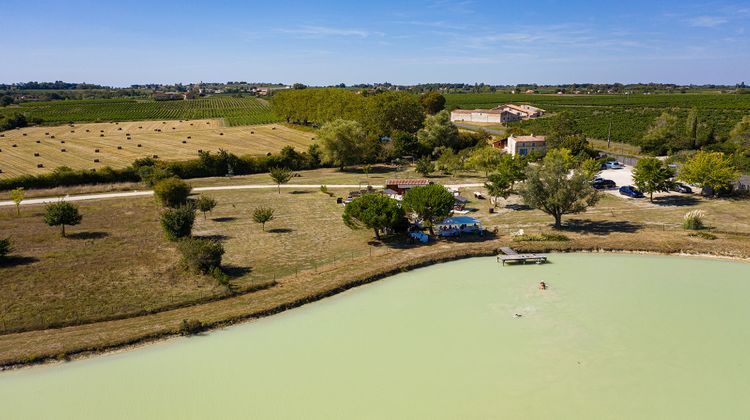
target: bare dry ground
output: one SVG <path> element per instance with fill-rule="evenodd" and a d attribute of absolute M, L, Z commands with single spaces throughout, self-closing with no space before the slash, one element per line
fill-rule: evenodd
<path fill-rule="evenodd" d="M 227 251 L 224 262 L 233 279 L 233 295 L 210 278 L 181 272 L 174 245 L 163 240 L 158 224 L 158 210 L 152 198 L 98 200 L 81 204 L 83 224 L 69 229 L 71 238 L 59 238 L 57 230 L 41 223 L 42 206 L 23 207 L 19 218 L 12 207 L 0 209 L 0 236 L 11 235 L 17 248 L 10 261 L 0 266 L 0 365 L 34 360 L 121 345 L 176 332 L 182 319 L 197 319 L 211 325 L 273 313 L 370 280 L 382 275 L 433 261 L 473 255 L 488 255 L 501 246 L 530 250 L 648 250 L 658 252 L 692 252 L 750 258 L 750 200 L 710 200 L 691 195 L 667 195 L 652 203 L 604 194 L 599 204 L 583 214 L 566 216 L 567 227 L 561 231 L 570 241 L 513 242 L 510 233 L 522 229 L 528 234 L 551 232 L 551 218 L 536 210 L 524 208 L 516 196 L 500 204 L 496 213 L 488 213 L 489 201 L 472 198 L 473 188 L 463 191 L 476 215 L 496 234 L 482 240 L 443 240 L 424 246 L 410 245 L 400 240 L 385 243 L 373 242 L 370 230 L 352 231 L 341 223 L 342 208 L 333 198 L 316 191 L 236 190 L 209 192 L 220 204 L 205 222 L 199 214 L 194 235 L 222 240 Z M 703 209 L 714 240 L 691 236 L 681 228 L 682 216 L 691 209 Z M 251 220 L 252 209 L 263 204 L 276 208 L 276 218 L 263 230 Z M 346 180 L 361 175 L 321 171 L 303 172 L 301 179 Z M 53 325 L 72 325 L 67 327 L 39 330 Z M 441 182 L 461 182 L 466 180 L 445 178 Z M 341 196 L 346 190 L 335 190 Z"/>
<path fill-rule="evenodd" d="M 27 174 L 40 174 L 49 172 L 60 166 L 67 166 L 76 169 L 88 169 L 109 166 L 115 168 L 129 166 L 136 158 L 156 156 L 163 160 L 179 160 L 196 158 L 199 150 L 212 151 L 223 149 L 239 155 L 251 154 L 256 155 L 276 152 L 288 145 L 304 151 L 313 142 L 314 134 L 278 124 L 232 127 L 225 127 L 222 119 L 207 120 L 163 121 L 146 121 L 76 124 L 52 127 L 29 127 L 0 133 L 0 177 L 6 178 Z"/>

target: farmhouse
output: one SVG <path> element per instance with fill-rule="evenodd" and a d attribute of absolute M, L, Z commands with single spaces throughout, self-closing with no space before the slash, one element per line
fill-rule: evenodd
<path fill-rule="evenodd" d="M 492 123 L 506 123 L 526 119 L 537 118 L 543 115 L 545 111 L 542 109 L 528 105 L 523 105 L 507 104 L 495 107 L 491 109 L 479 109 L 469 110 L 457 109 L 451 112 L 451 121 L 462 121 Z"/>
<path fill-rule="evenodd" d="M 467 110 L 457 109 L 451 112 L 451 121 L 465 121 L 472 122 L 495 123 L 503 123 L 515 121 L 522 119 L 518 115 L 508 110 L 497 108 L 490 109 L 481 109 Z"/>
<path fill-rule="evenodd" d="M 503 150 L 512 155 L 518 155 L 525 156 L 532 152 L 537 151 L 541 152 L 545 150 L 546 145 L 545 140 L 545 136 L 534 136 L 533 134 L 528 136 L 517 136 L 511 135 L 507 140 Z"/>

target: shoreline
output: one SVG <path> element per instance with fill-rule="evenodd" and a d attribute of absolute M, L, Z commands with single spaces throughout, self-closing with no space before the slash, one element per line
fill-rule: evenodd
<path fill-rule="evenodd" d="M 468 244 L 467 248 L 458 253 L 456 249 L 440 250 L 429 254 L 409 264 L 381 268 L 370 273 L 366 272 L 351 276 L 350 280 L 343 282 L 335 287 L 326 289 L 316 293 L 311 293 L 290 301 L 274 305 L 264 310 L 244 312 L 218 320 L 204 323 L 204 328 L 199 334 L 208 333 L 227 327 L 251 322 L 304 306 L 377 281 L 401 273 L 437 264 L 472 258 L 496 256 L 499 244 L 495 241 L 490 241 L 493 246 L 481 242 Z M 11 371 L 53 365 L 70 361 L 80 360 L 108 354 L 117 354 L 184 336 L 172 330 L 167 329 L 153 333 L 140 335 L 129 339 L 113 340 L 109 343 L 91 348 L 84 347 L 55 354 L 43 354 L 26 361 L 18 360 L 0 361 L 0 372 Z M 577 248 L 538 246 L 531 244 L 516 244 L 515 248 L 522 252 L 601 254 L 622 254 L 687 257 L 750 263 L 750 256 L 719 254 L 681 250 L 677 252 L 666 252 L 653 249 L 610 249 L 601 247 Z M 187 307 L 193 309 L 217 303 L 235 300 L 240 297 L 230 297 L 216 302 L 204 303 Z M 106 321 L 83 325 L 91 327 L 106 323 Z M 140 317 L 146 320 L 159 314 L 153 314 Z M 284 282 L 280 283 L 270 288 L 284 287 Z M 51 329 L 32 331 L 41 334 Z M 75 328 L 80 326 L 65 327 Z"/>

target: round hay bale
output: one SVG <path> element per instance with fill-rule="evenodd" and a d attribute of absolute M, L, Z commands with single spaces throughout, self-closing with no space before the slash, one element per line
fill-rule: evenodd
<path fill-rule="evenodd" d="M 99 159 L 94 159 L 94 163 L 99 163 Z"/>
<path fill-rule="evenodd" d="M 100 151 L 100 149 L 95 149 L 95 153 L 99 153 Z"/>
<path fill-rule="evenodd" d="M 23 133 L 22 136 L 27 136 L 27 133 Z"/>
<path fill-rule="evenodd" d="M 186 144 L 188 142 L 184 140 L 183 139 L 182 144 Z"/>
<path fill-rule="evenodd" d="M 63 148 L 62 150 L 61 148 L 61 152 L 66 152 L 66 149 Z"/>
<path fill-rule="evenodd" d="M 122 150 L 122 146 L 117 146 L 118 151 L 119 150 Z"/>
<path fill-rule="evenodd" d="M 12 147 L 15 147 L 13 148 L 17 147 L 17 144 L 13 144 Z"/>
<path fill-rule="evenodd" d="M 143 146 L 141 144 L 137 144 L 137 148 L 138 146 L 139 148 Z"/>
<path fill-rule="evenodd" d="M 35 152 L 34 155 L 34 157 L 38 157 L 41 155 L 37 152 Z"/>
<path fill-rule="evenodd" d="M 43 168 L 44 166 L 44 165 L 40 163 L 41 164 L 37 164 L 37 168 Z"/>

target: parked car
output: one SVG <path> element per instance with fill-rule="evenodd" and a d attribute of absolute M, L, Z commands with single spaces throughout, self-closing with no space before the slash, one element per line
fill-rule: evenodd
<path fill-rule="evenodd" d="M 613 180 L 605 179 L 600 177 L 596 177 L 592 182 L 592 186 L 596 189 L 607 189 L 616 188 L 616 184 Z"/>
<path fill-rule="evenodd" d="M 619 194 L 627 196 L 633 198 L 642 198 L 644 197 L 643 193 L 636 189 L 635 187 L 631 186 L 623 186 L 619 188 Z"/>
<path fill-rule="evenodd" d="M 604 164 L 604 168 L 607 169 L 620 169 L 624 168 L 624 164 L 618 161 L 606 161 Z"/>
<path fill-rule="evenodd" d="M 674 183 L 671 189 L 673 191 L 686 194 L 689 194 L 693 192 L 692 188 L 684 184 L 680 183 Z"/>

